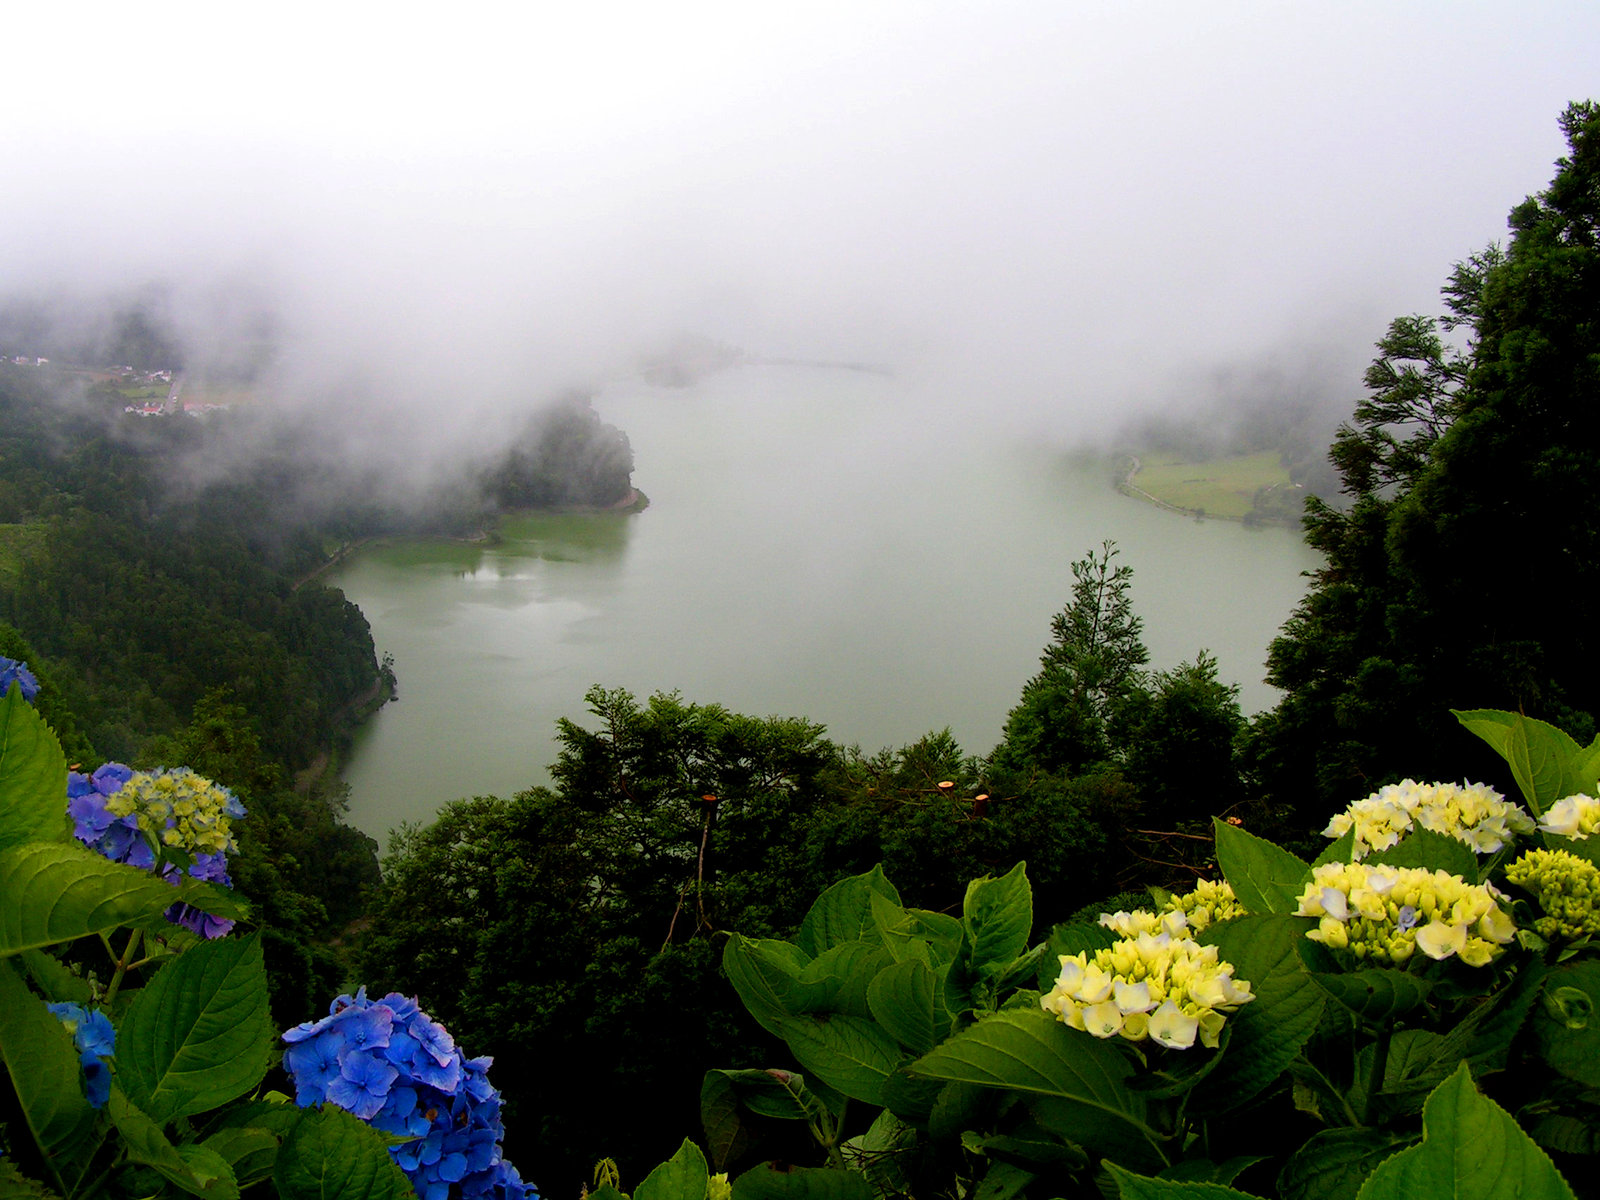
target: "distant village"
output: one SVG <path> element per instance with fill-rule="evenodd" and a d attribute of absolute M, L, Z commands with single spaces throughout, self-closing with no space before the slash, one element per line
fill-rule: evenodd
<path fill-rule="evenodd" d="M 141 417 L 163 417 L 181 413 L 195 417 L 203 417 L 213 412 L 226 411 L 230 406 L 226 404 L 195 400 L 182 400 L 181 395 L 184 381 L 181 374 L 171 369 L 140 370 L 128 364 L 106 367 L 73 367 L 63 368 L 69 373 L 89 375 L 102 382 L 116 381 L 122 390 L 147 389 L 167 385 L 167 393 L 164 399 L 152 398 L 126 405 L 123 413 Z M 25 355 L 6 355 L 0 352 L 0 363 L 23 367 L 43 367 L 51 364 L 50 358 Z"/>

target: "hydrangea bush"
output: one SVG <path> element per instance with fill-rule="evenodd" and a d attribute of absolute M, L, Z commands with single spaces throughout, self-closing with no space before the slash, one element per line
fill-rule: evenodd
<path fill-rule="evenodd" d="M 701 1107 L 712 1167 L 738 1162 L 775 1116 L 805 1121 L 819 1149 L 804 1185 L 785 1175 L 785 1196 L 955 1194 L 1027 1197 L 1102 1195 L 1135 1200 L 1209 1200 L 1266 1195 L 1302 1200 L 1426 1200 L 1463 1195 L 1574 1196 L 1552 1157 L 1584 1173 L 1600 1144 L 1600 964 L 1588 947 L 1600 924 L 1600 838 L 1600 740 L 1583 748 L 1550 726 L 1505 712 L 1457 714 L 1508 761 L 1524 798 L 1519 806 L 1484 785 L 1402 782 L 1357 801 L 1328 824 L 1332 845 L 1310 863 L 1230 822 L 1213 823 L 1219 875 L 1176 895 L 1153 889 L 1153 905 L 1055 927 L 1046 943 L 1028 944 L 1034 917 L 1024 869 L 972 883 L 959 917 L 907 908 L 879 870 L 837 885 L 819 898 L 792 941 L 732 937 L 723 956 L 728 975 L 754 1019 L 786 1044 L 794 1064 L 707 1074 Z M 776 1194 L 772 1168 L 757 1164 L 733 1180 L 733 1197 Z"/>

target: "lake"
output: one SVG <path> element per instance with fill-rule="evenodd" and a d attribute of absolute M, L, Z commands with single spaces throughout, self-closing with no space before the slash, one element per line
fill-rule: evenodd
<path fill-rule="evenodd" d="M 353 823 L 381 840 L 401 821 L 426 819 L 451 798 L 510 793 L 548 780 L 558 716 L 586 720 L 583 695 L 593 684 L 628 688 L 642 698 L 659 689 L 755 715 L 803 716 L 826 725 L 833 739 L 876 751 L 948 726 L 970 754 L 990 752 L 1049 635 L 1049 620 L 1070 598 L 1072 562 L 1110 538 L 1134 571 L 1133 596 L 1155 667 L 1169 667 L 1209 649 L 1249 712 L 1271 706 L 1277 694 L 1261 681 L 1266 647 L 1300 597 L 1318 557 L 1292 531 L 1181 517 L 1116 493 L 1107 469 L 985 422 L 981 407 L 932 403 L 919 384 L 846 369 L 741 366 L 676 390 L 629 381 L 607 387 L 594 401 L 603 418 L 627 431 L 636 455 L 634 481 L 651 499 L 644 512 L 530 515 L 507 520 L 495 545 L 413 540 L 366 547 L 329 577 L 367 614 L 379 651 L 394 655 L 400 695 L 359 730 L 346 769 Z"/>

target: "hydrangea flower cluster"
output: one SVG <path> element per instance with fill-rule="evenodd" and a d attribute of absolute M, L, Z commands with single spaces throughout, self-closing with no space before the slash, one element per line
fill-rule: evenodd
<path fill-rule="evenodd" d="M 115 1030 L 105 1015 L 98 1011 L 88 1010 L 75 1003 L 50 1003 L 46 1008 L 60 1019 L 72 1035 L 83 1072 L 86 1097 L 93 1108 L 105 1107 L 110 1095 L 110 1069 L 104 1060 L 115 1054 Z"/>
<path fill-rule="evenodd" d="M 1600 829 L 1600 800 L 1583 794 L 1576 794 L 1557 801 L 1548 808 L 1539 824 L 1540 830 L 1582 840 Z"/>
<path fill-rule="evenodd" d="M 465 1059 L 446 1029 L 423 1012 L 414 1000 L 392 992 L 378 1001 L 369 1000 L 363 986 L 354 997 L 342 994 L 331 1006 L 329 1016 L 286 1031 L 284 1065 L 295 1083 L 297 1104 L 307 1106 L 327 1102 L 344 1109 L 382 1131 L 412 1139 L 391 1148 L 391 1153 L 423 1200 L 445 1200 L 449 1197 L 493 1197 L 505 1200 L 539 1200 L 536 1190 L 525 1184 L 501 1152 L 500 1094 L 487 1080 L 488 1057 Z"/>
<path fill-rule="evenodd" d="M 1419 949 L 1429 959 L 1442 960 L 1455 957 L 1472 966 L 1483 966 L 1499 955 L 1515 935 L 1515 924 L 1487 885 L 1470 885 L 1459 876 L 1429 869 L 1330 863 L 1317 867 L 1299 899 L 1297 914 L 1320 918 L 1319 926 L 1306 936 L 1331 948 L 1380 963 L 1403 964 Z"/>
<path fill-rule="evenodd" d="M 226 854 L 236 849 L 230 822 L 247 814 L 233 793 L 186 768 L 137 773 L 121 763 L 106 763 L 89 776 L 73 771 L 68 772 L 68 808 L 78 840 L 110 859 L 150 871 L 157 866 L 156 841 L 193 857 L 186 874 L 195 879 L 230 886 Z M 233 928 L 232 920 L 212 916 L 186 904 L 174 904 L 166 914 L 169 919 L 208 939 L 222 936 Z M 176 886 L 180 870 L 170 862 L 161 865 L 162 876 Z"/>
<path fill-rule="evenodd" d="M 25 663 L 0 655 L 0 699 L 7 695 L 13 682 L 19 685 L 24 699 L 27 703 L 32 704 L 39 690 L 39 682 Z"/>
<path fill-rule="evenodd" d="M 1164 907 L 1169 911 L 1182 912 L 1187 918 L 1188 926 L 1196 932 L 1203 931 L 1211 925 L 1245 915 L 1247 910 L 1238 901 L 1230 885 L 1225 881 L 1202 880 L 1187 894 L 1172 896 Z"/>
<path fill-rule="evenodd" d="M 1481 854 L 1493 853 L 1507 844 L 1514 835 L 1534 832 L 1534 821 L 1526 811 L 1487 785 L 1442 783 L 1424 784 L 1409 779 L 1383 788 L 1333 817 L 1323 834 L 1336 839 L 1349 830 L 1355 829 L 1353 856 L 1358 862 L 1372 852 L 1387 849 L 1417 826 L 1454 837 Z"/>
<path fill-rule="evenodd" d="M 1557 938 L 1574 940 L 1600 935 L 1600 868 L 1564 850 L 1535 850 L 1526 852 L 1507 869 L 1507 881 L 1529 892 L 1535 897 L 1546 915 L 1533 921 L 1534 931 L 1549 941 Z"/>
<path fill-rule="evenodd" d="M 1134 1042 L 1151 1040 L 1170 1049 L 1188 1049 L 1198 1038 L 1205 1047 L 1216 1048 L 1227 1014 L 1255 998 L 1248 982 L 1233 979 L 1233 965 L 1220 960 L 1216 946 L 1201 946 L 1187 936 L 1187 921 L 1182 911 L 1158 914 L 1139 910 L 1102 915 L 1101 923 L 1125 935 L 1111 947 L 1060 958 L 1061 972 L 1053 988 L 1041 998 L 1041 1006 L 1066 1024 L 1103 1039 L 1119 1035 Z"/>

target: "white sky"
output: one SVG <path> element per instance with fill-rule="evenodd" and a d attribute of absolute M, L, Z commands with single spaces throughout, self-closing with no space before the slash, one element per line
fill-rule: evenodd
<path fill-rule="evenodd" d="M 774 351 L 922 362 L 965 387 L 989 386 L 1027 410 L 1162 393 L 1186 372 L 1334 339 L 1370 346 L 1392 314 L 1431 309 L 1451 263 L 1503 234 L 1508 208 L 1549 181 L 1564 103 L 1593 95 L 1600 56 L 1600 6 L 1592 3 L 767 3 L 720 4 L 34 4 L 6 14 L 7 64 L 0 76 L 0 290 L 54 280 L 93 284 L 162 275 L 203 297 L 207 280 L 245 276 L 269 282 L 294 332 L 302 379 L 375 371 L 383 387 L 434 386 L 465 358 L 480 366 L 486 394 L 603 371 L 661 333 L 692 328 Z M 422 385 L 382 377 L 398 346 Z"/>

